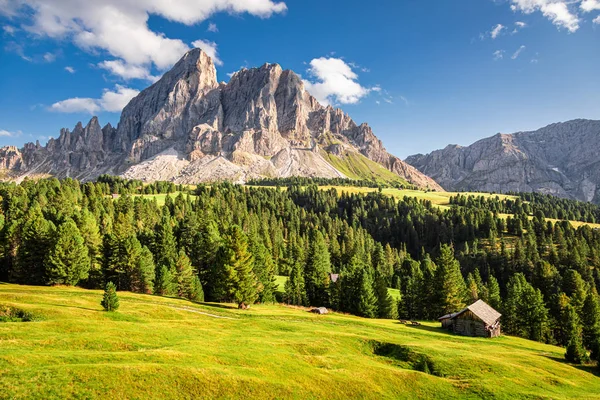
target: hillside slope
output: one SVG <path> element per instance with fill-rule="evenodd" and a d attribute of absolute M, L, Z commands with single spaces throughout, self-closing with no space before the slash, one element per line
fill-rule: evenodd
<path fill-rule="evenodd" d="M 102 312 L 100 306 L 101 292 L 61 287 L 35 287 L 0 284 L 0 303 L 42 315 L 44 321 L 0 323 L 0 397 L 7 398 L 186 398 L 437 398 L 520 398 L 593 399 L 600 393 L 600 379 L 588 369 L 571 366 L 563 361 L 564 349 L 512 337 L 493 339 L 459 337 L 447 333 L 432 323 L 418 327 L 406 326 L 390 320 L 369 320 L 338 314 L 319 316 L 292 307 L 258 305 L 247 311 L 239 311 L 222 304 L 195 304 L 182 300 L 120 292 L 121 308 L 115 313 Z M 434 375 L 417 371 L 424 359 Z"/>
<path fill-rule="evenodd" d="M 418 154 L 407 158 L 406 162 L 433 178 L 445 189 L 451 191 L 520 192 L 539 192 L 584 201 L 600 202 L 600 121 L 578 119 L 562 123 L 553 124 L 532 132 L 520 132 L 512 134 L 500 134 L 480 140 L 469 146 L 450 145 L 443 149 L 434 151 L 426 155 Z"/>
<path fill-rule="evenodd" d="M 62 129 L 58 139 L 50 139 L 46 146 L 28 143 L 21 149 L 6 147 L 0 149 L 0 171 L 2 176 L 18 180 L 26 176 L 51 175 L 89 180 L 106 173 L 145 181 L 164 180 L 186 183 L 223 180 L 244 181 L 252 178 L 301 176 L 312 177 L 347 177 L 332 164 L 351 164 L 360 156 L 377 163 L 385 173 L 377 173 L 375 178 L 410 183 L 420 187 L 442 190 L 437 183 L 389 153 L 367 124 L 357 124 L 341 110 L 322 105 L 306 91 L 300 76 L 289 70 L 284 70 L 277 64 L 265 64 L 259 68 L 243 69 L 235 73 L 227 83 L 218 82 L 215 67 L 211 58 L 198 48 L 185 54 L 180 61 L 157 82 L 141 92 L 126 105 L 116 128 L 107 125 L 102 128 L 95 116 L 85 127 L 79 122 L 72 132 L 67 129 Z M 372 178 L 371 173 L 359 178 Z"/>

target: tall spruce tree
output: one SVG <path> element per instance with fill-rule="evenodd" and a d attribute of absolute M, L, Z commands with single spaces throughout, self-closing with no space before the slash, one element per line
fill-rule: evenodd
<path fill-rule="evenodd" d="M 231 300 L 238 304 L 238 308 L 244 309 L 255 302 L 262 287 L 254 273 L 253 269 L 254 259 L 248 248 L 248 240 L 246 236 L 238 225 L 234 225 L 229 229 L 220 258 L 220 264 L 223 272 L 225 293 L 227 299 Z"/>
<path fill-rule="evenodd" d="M 84 240 L 73 220 L 67 219 L 64 223 L 59 226 L 56 242 L 47 255 L 45 262 L 47 282 L 50 284 L 56 284 L 75 285 L 80 281 L 87 278 L 90 267 L 90 262 L 88 254 L 88 249 L 85 245 Z"/>
<path fill-rule="evenodd" d="M 360 275 L 357 306 L 357 315 L 369 318 L 376 318 L 378 310 L 377 303 L 377 298 L 374 291 L 373 284 L 373 279 L 368 271 L 364 268 L 360 271 Z"/>
<path fill-rule="evenodd" d="M 580 364 L 588 360 L 587 354 L 583 346 L 582 337 L 582 330 L 581 325 L 577 311 L 575 307 L 569 304 L 566 309 L 566 321 L 567 343 L 565 357 L 566 360 L 573 363 Z"/>
<path fill-rule="evenodd" d="M 318 231 L 312 231 L 310 238 L 309 250 L 306 259 L 306 264 L 304 269 L 306 293 L 308 298 L 309 304 L 316 306 L 329 306 L 328 296 L 329 274 L 331 270 L 330 256 L 327 244 L 322 234 Z"/>
<path fill-rule="evenodd" d="M 593 359 L 597 360 L 600 355 L 600 303 L 597 294 L 593 291 L 589 291 L 583 306 L 582 318 L 583 334 L 582 338 L 584 347 L 590 350 Z"/>
<path fill-rule="evenodd" d="M 465 307 L 465 301 L 466 285 L 460 270 L 460 266 L 458 262 L 454 257 L 454 252 L 452 247 L 448 245 L 442 245 L 440 248 L 440 254 L 436 261 L 437 270 L 436 275 L 438 298 L 437 306 L 440 314 L 441 315 L 458 311 Z"/>
<path fill-rule="evenodd" d="M 189 258 L 182 249 L 180 250 L 175 264 L 175 280 L 177 288 L 177 293 L 178 297 L 187 298 L 191 298 L 194 286 L 194 278 L 196 275 L 193 269 Z"/>
<path fill-rule="evenodd" d="M 155 267 L 152 253 L 146 246 L 142 246 L 139 256 L 132 272 L 130 281 L 131 283 L 131 290 L 135 292 L 150 294 L 154 292 Z"/>

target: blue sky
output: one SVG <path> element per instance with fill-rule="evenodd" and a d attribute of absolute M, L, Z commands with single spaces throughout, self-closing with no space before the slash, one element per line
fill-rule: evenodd
<path fill-rule="evenodd" d="M 57 137 L 60 127 L 72 128 L 78 120 L 85 124 L 93 114 L 99 116 L 101 124 L 118 122 L 120 110 L 127 100 L 152 82 L 195 43 L 216 55 L 219 80 L 229 80 L 227 73 L 273 61 L 302 75 L 312 94 L 347 111 L 357 123 L 368 122 L 390 151 L 403 158 L 411 154 L 434 150 L 450 143 L 467 144 L 492 134 L 536 129 L 550 123 L 577 118 L 600 119 L 600 0 L 472 0 L 394 1 L 254 0 L 180 0 L 174 8 L 169 0 L 0 0 L 0 146 Z"/>

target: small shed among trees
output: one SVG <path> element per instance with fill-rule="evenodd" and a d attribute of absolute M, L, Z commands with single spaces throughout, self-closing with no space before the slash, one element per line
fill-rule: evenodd
<path fill-rule="evenodd" d="M 439 318 L 443 328 L 450 330 L 455 333 L 466 336 L 493 337 L 498 337 L 501 333 L 500 320 L 501 314 L 488 305 L 483 300 L 479 300 L 462 310 L 457 312 L 445 315 Z"/>

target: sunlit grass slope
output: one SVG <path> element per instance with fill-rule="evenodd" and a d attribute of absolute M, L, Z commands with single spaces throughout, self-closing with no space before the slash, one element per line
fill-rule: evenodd
<path fill-rule="evenodd" d="M 500 398 L 504 399 L 529 398 L 594 399 L 600 392 L 600 379 L 589 371 L 563 363 L 563 349 L 511 337 L 493 339 L 457 337 L 442 331 L 432 322 L 419 327 L 406 326 L 390 320 L 370 320 L 338 314 L 318 315 L 279 305 L 257 305 L 246 311 L 215 304 L 193 304 L 188 301 L 120 292 L 121 307 L 117 313 L 103 312 L 100 306 L 101 292 L 59 287 L 35 287 L 0 284 L 0 303 L 42 315 L 44 321 L 0 323 L 0 398 L 112 398 L 162 399 L 167 398 L 360 398 Z M 397 356 L 408 352 L 417 357 L 425 357 L 439 376 L 417 371 L 411 361 Z"/>

